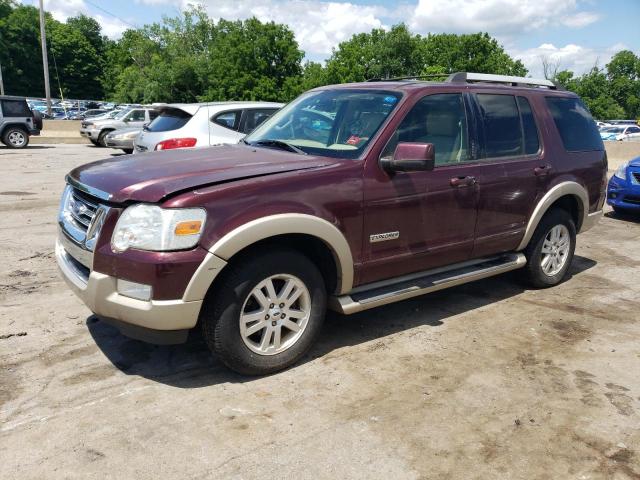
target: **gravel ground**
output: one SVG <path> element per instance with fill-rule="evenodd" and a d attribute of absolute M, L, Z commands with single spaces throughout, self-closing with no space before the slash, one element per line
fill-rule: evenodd
<path fill-rule="evenodd" d="M 297 367 L 266 378 L 244 378 L 227 371 L 197 340 L 181 346 L 158 347 L 127 339 L 94 318 L 59 278 L 52 253 L 57 207 L 65 173 L 77 165 L 112 154 L 88 145 L 35 145 L 22 152 L 0 149 L 4 177 L 0 191 L 2 261 L 0 278 L 0 479 L 208 478 L 385 479 L 640 479 L 640 281 L 640 220 L 607 215 L 596 228 L 580 236 L 571 278 L 556 288 L 536 291 L 523 289 L 510 274 L 347 317 L 330 314 L 319 343 Z"/>

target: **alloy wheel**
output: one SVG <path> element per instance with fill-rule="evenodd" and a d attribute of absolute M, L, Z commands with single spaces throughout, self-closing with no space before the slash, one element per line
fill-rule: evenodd
<path fill-rule="evenodd" d="M 553 227 L 547 234 L 544 240 L 541 252 L 541 266 L 542 270 L 546 275 L 551 277 L 557 275 L 564 267 L 569 256 L 571 241 L 569 230 L 565 225 L 560 224 Z"/>

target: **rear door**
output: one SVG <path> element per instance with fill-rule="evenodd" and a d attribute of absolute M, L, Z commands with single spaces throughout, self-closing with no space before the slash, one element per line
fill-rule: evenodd
<path fill-rule="evenodd" d="M 551 167 L 545 158 L 531 104 L 525 96 L 488 92 L 474 93 L 476 119 L 479 144 L 479 162 L 477 172 L 479 202 L 473 257 L 481 257 L 515 249 L 522 237 L 530 214 L 540 194 L 546 187 Z"/>

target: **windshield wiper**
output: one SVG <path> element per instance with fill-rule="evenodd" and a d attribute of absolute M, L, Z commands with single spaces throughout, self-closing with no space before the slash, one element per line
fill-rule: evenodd
<path fill-rule="evenodd" d="M 251 143 L 244 141 L 247 143 L 253 145 L 257 145 L 272 146 L 287 150 L 299 154 L 306 155 L 306 152 L 297 147 L 296 146 L 281 140 L 273 139 L 265 139 L 259 140 Z"/>

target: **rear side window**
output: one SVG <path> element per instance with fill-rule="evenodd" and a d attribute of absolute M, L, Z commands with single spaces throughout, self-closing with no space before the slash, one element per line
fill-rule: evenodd
<path fill-rule="evenodd" d="M 32 115 L 30 109 L 25 101 L 17 100 L 2 100 L 0 103 L 2 106 L 2 110 L 3 116 L 8 117 L 29 117 Z"/>
<path fill-rule="evenodd" d="M 149 110 L 149 118 L 151 122 L 153 120 L 158 116 L 159 112 L 155 110 Z"/>
<path fill-rule="evenodd" d="M 515 97 L 511 95 L 477 94 L 478 102 L 482 112 L 484 128 L 484 147 L 485 157 L 489 158 L 515 156 L 522 154 L 523 137 L 520 122 L 518 108 Z"/>
<path fill-rule="evenodd" d="M 152 132 L 163 132 L 176 130 L 181 128 L 193 117 L 189 114 L 180 109 L 170 108 L 161 111 L 156 118 L 149 123 L 146 130 Z"/>
<path fill-rule="evenodd" d="M 127 118 L 128 121 L 144 121 L 145 119 L 145 111 L 143 110 L 133 110 L 129 116 Z"/>
<path fill-rule="evenodd" d="M 522 121 L 522 125 L 524 136 L 524 148 L 525 154 L 534 154 L 538 152 L 539 148 L 539 143 L 538 132 L 533 114 L 528 100 L 524 97 L 517 97 L 518 104 Z"/>
<path fill-rule="evenodd" d="M 220 113 L 213 117 L 212 121 L 217 124 L 229 129 L 238 130 L 241 111 L 237 110 L 235 111 L 229 111 Z"/>
<path fill-rule="evenodd" d="M 570 151 L 584 151 L 603 150 L 604 148 L 596 125 L 591 115 L 580 99 L 568 97 L 545 97 L 546 102 L 562 140 L 565 150 Z"/>
<path fill-rule="evenodd" d="M 243 133 L 250 133 L 261 124 L 274 113 L 278 109 L 251 109 L 247 110 L 246 109 L 245 118 L 243 129 Z"/>

